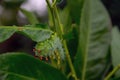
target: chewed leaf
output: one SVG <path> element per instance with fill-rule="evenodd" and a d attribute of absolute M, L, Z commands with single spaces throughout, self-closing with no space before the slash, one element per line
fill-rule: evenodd
<path fill-rule="evenodd" d="M 35 47 L 36 51 L 35 50 L 36 56 L 42 56 L 46 57 L 47 56 L 52 56 L 50 55 L 54 56 L 55 55 L 54 52 L 57 51 L 58 51 L 59 55 L 62 60 L 64 59 L 65 55 L 62 45 L 61 40 L 60 41 L 59 36 L 58 38 L 55 32 L 50 38 L 42 42 L 38 42 Z"/>

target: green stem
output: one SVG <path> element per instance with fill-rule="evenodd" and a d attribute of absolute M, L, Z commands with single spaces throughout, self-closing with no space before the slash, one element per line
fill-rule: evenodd
<path fill-rule="evenodd" d="M 113 69 L 108 75 L 109 76 L 106 76 L 104 80 L 109 80 L 113 74 L 114 75 L 120 68 L 120 65 L 119 65 Z"/>
<path fill-rule="evenodd" d="M 59 14 L 58 16 L 58 11 L 56 5 L 53 6 L 54 13 L 56 17 L 56 20 L 58 24 L 58 26 L 56 26 L 56 31 L 57 29 L 58 34 L 62 40 L 63 33 L 64 35 L 63 28 L 63 27 L 60 21 Z"/>
<path fill-rule="evenodd" d="M 72 74 L 71 72 L 67 75 L 67 79 L 71 78 L 69 77 L 73 75 Z"/>
<path fill-rule="evenodd" d="M 50 27 L 54 27 L 55 25 L 54 13 L 51 5 L 49 0 L 46 0 L 47 4 L 51 14 L 52 21 L 53 25 Z"/>
<path fill-rule="evenodd" d="M 65 49 L 67 60 L 69 64 L 72 74 L 72 77 L 76 80 L 78 80 L 76 74 L 75 70 L 73 66 L 72 61 L 70 57 L 69 52 L 67 46 L 66 40 L 63 40 L 63 45 Z M 61 39 L 63 39 L 62 35 L 63 36 L 64 35 L 63 26 L 61 23 L 58 13 L 58 11 L 56 5 L 51 6 L 53 7 L 54 13 L 56 17 L 57 23 L 58 21 L 58 26 L 55 26 L 58 28 L 57 31 L 58 32 Z M 54 2 L 54 4 L 55 4 L 55 3 Z"/>
<path fill-rule="evenodd" d="M 55 4 L 56 4 L 56 0 L 52 1 L 54 2 L 52 6 L 50 6 L 50 4 L 49 0 L 46 0 L 47 3 L 50 8 L 53 9 L 54 13 L 55 14 L 51 16 L 55 17 L 53 16 L 55 15 L 57 23 L 58 23 L 58 26 L 54 26 L 56 27 L 56 30 L 61 39 L 63 39 L 64 32 L 63 29 L 63 25 L 62 25 L 59 17 L 57 8 Z M 72 76 L 75 80 L 78 80 L 78 78 L 77 78 L 75 70 L 73 66 L 72 61 L 70 57 L 69 52 L 67 46 L 66 40 L 63 40 L 63 45 L 65 49 L 67 60 L 71 70 Z M 52 9 L 51 12 L 52 14 Z"/>
<path fill-rule="evenodd" d="M 52 6 L 52 8 L 55 4 L 56 6 L 56 0 L 51 0 L 53 1 Z"/>
<path fill-rule="evenodd" d="M 76 74 L 75 70 L 72 63 L 69 53 L 66 42 L 66 40 L 63 40 L 63 44 L 65 49 L 66 55 L 68 62 L 69 65 L 72 73 L 72 78 L 73 76 L 75 80 L 78 80 Z"/>

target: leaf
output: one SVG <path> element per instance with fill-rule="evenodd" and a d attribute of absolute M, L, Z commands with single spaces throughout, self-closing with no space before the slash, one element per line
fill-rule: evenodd
<path fill-rule="evenodd" d="M 45 29 L 49 29 L 49 26 L 46 24 L 39 23 L 39 24 L 26 25 L 23 27 L 32 27 Z"/>
<path fill-rule="evenodd" d="M 33 57 L 26 54 L 20 53 L 8 53 L 0 55 L 0 80 L 67 80 L 65 76 L 58 70 L 54 68 L 49 65 L 42 62 L 37 59 L 33 58 Z"/>
<path fill-rule="evenodd" d="M 1 42 L 7 39 L 11 36 L 16 32 L 19 32 L 25 35 L 26 35 L 32 39 L 33 41 L 38 42 L 43 41 L 49 38 L 50 38 L 50 36 L 54 33 L 48 29 L 44 29 L 35 27 L 20 27 L 12 26 L 14 27 L 6 26 L 1 26 L 0 29 L 0 42 Z"/>
<path fill-rule="evenodd" d="M 49 38 L 51 37 L 49 36 L 51 36 L 53 32 L 47 29 L 37 28 L 23 27 L 21 31 L 22 32 L 29 37 L 34 41 L 38 42 L 43 41 Z"/>
<path fill-rule="evenodd" d="M 21 12 L 27 17 L 28 21 L 32 24 L 38 24 L 39 22 L 36 16 L 31 12 L 24 9 L 20 9 Z"/>
<path fill-rule="evenodd" d="M 62 23 L 64 27 L 63 26 L 64 30 L 63 28 L 64 32 L 63 38 L 67 41 L 67 43 L 70 55 L 72 56 L 76 55 L 72 53 L 76 53 L 78 42 L 78 25 L 75 23 L 73 23 L 71 17 L 70 12 L 69 8 L 70 10 L 70 7 L 66 6 L 64 9 L 60 10 L 59 15 L 60 13 L 60 17 L 61 23 Z M 73 58 L 75 57 L 70 57 Z"/>
<path fill-rule="evenodd" d="M 109 80 L 120 80 L 120 77 L 115 77 L 111 79 Z"/>
<path fill-rule="evenodd" d="M 97 80 L 97 79 L 101 80 L 103 72 L 106 67 L 107 63 L 107 59 L 106 58 L 108 54 L 108 50 L 110 43 L 110 28 L 111 26 L 110 19 L 106 10 L 100 1 L 101 0 L 86 0 L 84 3 L 83 10 L 82 10 L 80 26 L 79 32 L 79 41 L 78 50 L 76 55 L 74 64 L 75 66 L 76 71 L 81 80 Z"/>
<path fill-rule="evenodd" d="M 69 8 L 70 10 L 70 14 L 74 22 L 78 24 L 79 25 L 80 20 L 80 16 L 82 8 L 83 8 L 83 4 L 85 0 L 79 0 L 73 1 L 75 0 L 69 0 L 68 3 Z"/>
<path fill-rule="evenodd" d="M 71 26 L 72 22 L 70 15 L 69 7 L 65 7 L 64 9 L 59 12 L 60 16 L 61 23 L 62 23 L 64 27 L 63 26 L 64 30 L 65 33 L 71 30 Z"/>
<path fill-rule="evenodd" d="M 119 65 L 120 63 L 120 50 L 119 52 L 120 48 L 120 33 L 118 28 L 116 27 L 114 27 L 112 31 L 112 37 L 111 48 L 112 62 L 113 66 L 115 67 Z M 117 70 L 116 77 L 120 77 L 120 69 L 118 72 Z"/>
<path fill-rule="evenodd" d="M 3 27 L 4 28 L 0 27 L 0 43 L 11 37 L 16 31 L 17 29 L 16 28 L 12 28 L 12 27 L 8 29 L 9 28 Z"/>

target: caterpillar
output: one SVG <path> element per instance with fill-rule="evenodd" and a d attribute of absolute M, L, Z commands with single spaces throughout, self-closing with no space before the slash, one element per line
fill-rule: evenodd
<path fill-rule="evenodd" d="M 62 43 L 60 39 L 57 35 L 56 33 L 53 33 L 50 38 L 41 42 L 38 42 L 35 46 L 35 50 L 34 48 L 35 54 L 35 56 L 37 56 L 41 58 L 42 60 L 42 57 L 46 57 L 46 60 L 48 60 L 47 56 L 48 57 L 49 57 L 53 56 L 55 59 L 59 59 L 64 60 L 65 59 L 65 55 L 64 50 L 62 46 Z M 54 53 L 57 51 L 59 53 Z"/>

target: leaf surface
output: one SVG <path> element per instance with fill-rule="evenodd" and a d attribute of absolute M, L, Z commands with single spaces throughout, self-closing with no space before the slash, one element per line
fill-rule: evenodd
<path fill-rule="evenodd" d="M 34 13 L 31 12 L 24 9 L 20 9 L 21 12 L 27 17 L 28 21 L 32 24 L 38 24 L 39 22 L 37 18 Z"/>
<path fill-rule="evenodd" d="M 114 27 L 112 31 L 112 39 L 111 48 L 112 62 L 113 66 L 115 67 L 119 65 L 120 65 L 120 50 L 119 52 L 120 48 L 120 33 L 117 27 Z M 116 77 L 120 77 L 120 69 L 118 72 L 117 70 Z"/>
<path fill-rule="evenodd" d="M 79 43 L 78 50 L 76 55 L 74 64 L 75 64 L 76 71 L 81 80 L 94 80 L 101 79 L 101 77 L 105 68 L 106 68 L 107 63 L 107 59 L 106 58 L 108 54 L 108 51 L 110 43 L 110 29 L 111 25 L 109 17 L 107 12 L 106 11 L 106 10 L 100 1 L 101 0 L 85 0 L 81 16 L 81 19 L 79 31 Z"/>
<path fill-rule="evenodd" d="M 11 37 L 17 30 L 16 28 L 12 28 L 12 27 L 8 29 L 9 28 L 3 27 L 4 28 L 0 27 L 0 43 Z"/>
<path fill-rule="evenodd" d="M 70 14 L 74 22 L 78 24 L 79 25 L 80 20 L 80 16 L 82 8 L 83 8 L 83 4 L 85 0 L 74 0 L 76 1 L 72 0 L 69 0 L 68 3 L 69 8 L 70 10 Z"/>
<path fill-rule="evenodd" d="M 0 55 L 0 80 L 67 80 L 65 76 L 58 70 L 45 63 L 41 62 L 40 60 L 36 59 L 33 57 L 29 55 L 21 53 L 8 53 Z"/>
<path fill-rule="evenodd" d="M 0 42 L 2 42 L 7 39 L 11 36 L 16 32 L 19 32 L 25 35 L 26 35 L 32 39 L 33 41 L 38 42 L 43 41 L 49 38 L 50 38 L 50 36 L 54 33 L 52 31 L 48 29 L 44 29 L 36 27 L 20 27 L 12 26 L 14 27 L 7 26 L 4 26 L 0 27 Z"/>

